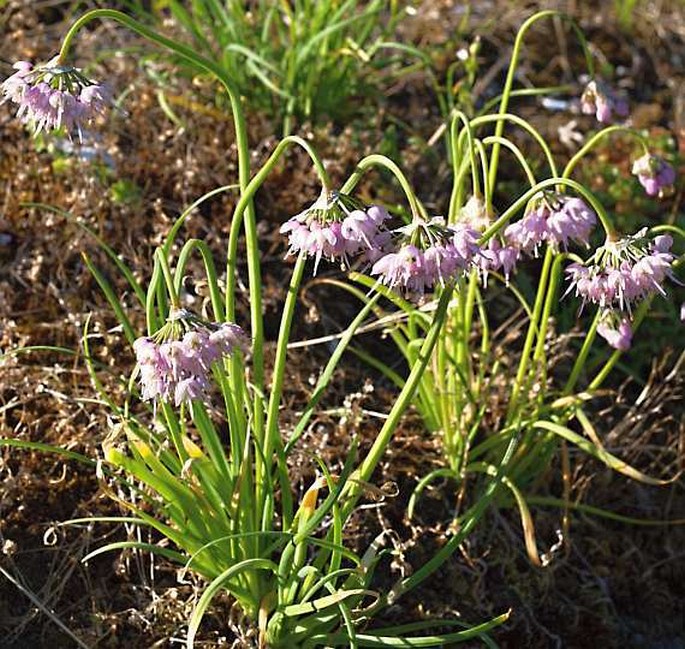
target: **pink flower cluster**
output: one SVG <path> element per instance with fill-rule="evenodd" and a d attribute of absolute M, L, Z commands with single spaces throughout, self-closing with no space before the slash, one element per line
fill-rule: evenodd
<path fill-rule="evenodd" d="M 602 318 L 597 327 L 597 333 L 605 339 L 612 348 L 622 351 L 627 351 L 631 346 L 633 334 L 630 321 L 627 317 L 619 315 L 612 311 L 607 311 L 602 314 Z"/>
<path fill-rule="evenodd" d="M 665 190 L 673 186 L 676 178 L 676 173 L 672 166 L 659 157 L 648 153 L 633 162 L 632 173 L 637 176 L 639 181 L 642 185 L 649 196 L 663 195 Z"/>
<path fill-rule="evenodd" d="M 30 62 L 20 61 L 13 65 L 17 71 L 1 84 L 2 103 L 9 101 L 18 105 L 17 116 L 25 123 L 30 125 L 36 134 L 44 130 L 49 131 L 64 127 L 70 135 L 75 133 L 82 138 L 82 127 L 103 113 L 112 102 L 111 93 L 107 86 L 90 81 L 76 68 L 61 65 L 56 57 L 44 65 L 35 67 Z"/>
<path fill-rule="evenodd" d="M 310 208 L 291 218 L 280 228 L 280 232 L 289 236 L 289 246 L 288 254 L 295 254 L 302 251 L 315 259 L 314 276 L 321 259 L 338 260 L 346 267 L 350 267 L 353 257 L 362 256 L 365 261 L 373 261 L 381 254 L 390 239 L 390 233 L 384 226 L 385 221 L 391 217 L 385 208 L 375 205 L 366 207 L 351 197 L 337 193 L 328 196 L 323 194 Z"/>
<path fill-rule="evenodd" d="M 597 250 L 587 264 L 573 263 L 565 270 L 571 283 L 567 292 L 573 291 L 584 301 L 598 305 L 602 311 L 601 321 L 597 331 L 615 348 L 623 350 L 629 348 L 632 335 L 629 317 L 634 306 L 655 293 L 665 294 L 663 284 L 667 278 L 673 279 L 672 263 L 675 257 L 669 252 L 674 240 L 668 235 L 655 236 L 651 241 L 646 238 L 646 229 L 617 242 L 608 242 Z"/>
<path fill-rule="evenodd" d="M 487 284 L 488 275 L 492 272 L 502 271 L 507 282 L 516 265 L 521 253 L 519 248 L 508 243 L 503 243 L 498 236 L 494 236 L 488 240 L 487 247 L 481 247 L 473 261 L 474 266 L 478 270 L 484 284 Z M 483 199 L 474 195 L 469 198 L 459 213 L 459 219 L 480 234 L 492 224 L 492 218 Z"/>
<path fill-rule="evenodd" d="M 596 215 L 581 198 L 561 195 L 546 195 L 535 201 L 533 209 L 528 211 L 522 219 L 507 226 L 504 232 L 505 241 L 511 246 L 529 254 L 533 253 L 537 255 L 539 247 L 546 241 L 554 250 L 567 249 L 570 240 L 588 247 L 590 234 L 596 223 Z"/>
<path fill-rule="evenodd" d="M 581 109 L 584 114 L 595 114 L 597 119 L 601 123 L 608 123 L 612 122 L 614 114 L 622 118 L 628 117 L 629 111 L 629 106 L 627 100 L 615 92 L 607 85 L 601 81 L 591 80 L 587 85 L 581 97 Z"/>
<path fill-rule="evenodd" d="M 429 221 L 421 220 L 398 230 L 399 236 L 395 249 L 380 257 L 372 267 L 371 274 L 379 276 L 379 281 L 392 288 L 396 287 L 421 295 L 438 284 L 442 285 L 464 273 L 473 263 L 480 250 L 478 243 L 480 233 L 466 224 L 447 226 L 441 217 L 435 217 Z"/>
<path fill-rule="evenodd" d="M 238 348 L 246 348 L 247 337 L 238 325 L 231 323 L 210 323 L 202 321 L 182 309 L 172 314 L 164 328 L 154 337 L 139 337 L 133 345 L 141 378 L 142 400 L 156 400 L 173 401 L 177 407 L 184 402 L 189 404 L 195 399 L 206 401 L 208 390 L 211 384 L 211 366 Z M 182 337 L 175 338 L 183 331 Z"/>
<path fill-rule="evenodd" d="M 620 242 L 609 242 L 599 249 L 591 259 L 589 265 L 576 263 L 569 265 L 566 271 L 571 283 L 570 289 L 585 302 L 596 304 L 603 308 L 615 308 L 630 312 L 634 304 L 657 292 L 666 294 L 662 286 L 666 278 L 673 277 L 671 266 L 674 258 L 670 251 L 673 239 L 668 235 L 657 236 L 651 243 L 645 245 L 643 232 Z"/>
<path fill-rule="evenodd" d="M 487 282 L 487 277 L 490 272 L 495 272 L 501 270 L 507 282 L 515 268 L 521 254 L 521 250 L 514 245 L 502 244 L 497 237 L 492 237 L 488 242 L 487 248 L 482 248 L 475 260 L 475 265 L 479 270 L 484 282 Z"/>

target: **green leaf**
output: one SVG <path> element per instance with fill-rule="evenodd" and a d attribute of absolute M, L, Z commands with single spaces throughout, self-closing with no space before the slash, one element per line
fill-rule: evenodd
<path fill-rule="evenodd" d="M 196 635 L 203 617 L 212 600 L 221 589 L 225 587 L 226 583 L 241 573 L 247 571 L 252 571 L 267 570 L 277 575 L 278 570 L 277 566 L 270 560 L 259 558 L 252 559 L 247 559 L 229 568 L 223 572 L 210 583 L 203 593 L 190 618 L 186 645 L 187 649 L 194 649 L 194 643 Z M 254 602 L 254 608 L 258 608 L 259 602 Z M 228 589 L 230 592 L 230 585 Z"/>
<path fill-rule="evenodd" d="M 590 455 L 601 461 L 610 468 L 631 478 L 646 484 L 661 486 L 671 483 L 677 479 L 679 475 L 667 480 L 653 478 L 641 472 L 595 444 L 566 427 L 549 421 L 538 421 L 532 424 L 533 428 L 537 428 L 549 431 L 565 439 Z"/>

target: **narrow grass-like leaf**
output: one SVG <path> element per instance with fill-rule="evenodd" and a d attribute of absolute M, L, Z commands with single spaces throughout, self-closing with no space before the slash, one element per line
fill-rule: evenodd
<path fill-rule="evenodd" d="M 183 565 L 186 559 L 185 555 L 167 548 L 154 544 L 135 541 L 124 541 L 120 542 L 114 542 L 101 547 L 89 553 L 81 559 L 81 563 L 86 563 L 95 557 L 112 551 L 126 549 L 134 549 L 162 556 L 173 561 L 178 564 Z"/>
<path fill-rule="evenodd" d="M 567 427 L 548 421 L 537 421 L 532 424 L 533 428 L 537 428 L 549 431 L 565 439 L 590 455 L 601 461 L 608 467 L 633 479 L 646 484 L 662 486 L 673 482 L 678 479 L 680 473 L 669 479 L 659 479 L 653 478 L 641 472 L 585 438 L 579 435 Z"/>
<path fill-rule="evenodd" d="M 128 317 L 124 311 L 120 300 L 116 295 L 110 284 L 94 265 L 86 253 L 82 253 L 82 257 L 86 265 L 100 287 L 117 318 L 124 330 L 124 332 L 129 344 L 133 344 L 137 336 Z"/>
<path fill-rule="evenodd" d="M 537 496 L 533 495 L 526 498 L 531 505 L 554 507 L 563 509 L 567 507 L 578 512 L 601 517 L 621 523 L 631 525 L 635 525 L 653 527 L 661 527 L 685 525 L 685 518 L 659 520 L 635 517 L 621 514 L 602 508 L 577 502 L 568 502 L 562 499 L 548 496 Z"/>
<path fill-rule="evenodd" d="M 278 570 L 277 566 L 272 561 L 261 558 L 254 558 L 245 560 L 229 568 L 220 574 L 217 578 L 213 580 L 205 590 L 199 600 L 190 618 L 186 645 L 187 649 L 194 649 L 194 644 L 195 638 L 205 612 L 212 600 L 225 584 L 236 576 L 245 571 L 267 570 L 277 575 Z"/>
<path fill-rule="evenodd" d="M 489 631 L 507 621 L 510 615 L 510 611 L 488 621 L 458 632 L 418 637 L 399 637 L 399 635 L 390 635 L 392 628 L 378 631 L 377 633 L 357 633 L 357 639 L 360 647 L 432 648 L 449 643 L 457 643 L 481 637 Z M 326 641 L 335 645 L 345 645 L 345 637 L 337 634 Z M 438 620 L 434 625 L 439 625 L 444 623 Z"/>

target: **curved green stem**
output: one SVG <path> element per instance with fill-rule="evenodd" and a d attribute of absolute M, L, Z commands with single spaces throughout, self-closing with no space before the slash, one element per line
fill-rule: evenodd
<path fill-rule="evenodd" d="M 461 155 L 461 147 L 459 143 L 460 130 L 458 126 L 460 120 L 463 124 L 464 130 L 466 133 L 468 150 L 472 175 L 472 187 L 474 195 L 479 196 L 481 190 L 477 170 L 475 152 L 473 142 L 473 136 L 470 121 L 462 111 L 454 109 L 450 127 L 450 142 L 452 153 L 453 179 L 453 184 L 452 195 L 454 196 L 456 188 L 456 182 L 458 174 Z M 450 219 L 453 216 L 451 208 L 449 214 Z"/>
<path fill-rule="evenodd" d="M 478 287 L 478 275 L 476 271 L 472 270 L 469 278 L 468 289 L 460 302 L 463 306 L 462 316 L 461 349 L 461 355 L 458 356 L 459 364 L 465 377 L 469 382 L 469 388 L 471 388 L 473 381 L 472 361 L 473 356 L 470 352 L 469 346 L 471 334 L 473 330 L 473 317 L 476 298 Z"/>
<path fill-rule="evenodd" d="M 146 296 L 145 307 L 147 335 L 150 336 L 158 330 L 161 325 L 155 309 L 155 298 L 157 294 L 157 287 L 162 279 L 160 264 L 155 255 L 153 258 L 153 271 L 149 282 Z"/>
<path fill-rule="evenodd" d="M 684 229 L 672 224 L 661 224 L 650 228 L 650 232 L 654 233 L 667 232 L 671 232 L 679 236 L 685 241 L 685 229 Z"/>
<path fill-rule="evenodd" d="M 646 154 L 650 153 L 645 137 L 634 129 L 619 125 L 614 125 L 603 129 L 590 138 L 583 146 L 568 162 L 561 176 L 568 179 L 579 161 L 600 142 L 609 136 L 616 133 L 623 133 L 635 137 L 641 144 Z"/>
<path fill-rule="evenodd" d="M 205 270 L 215 322 L 222 322 L 225 318 L 223 301 L 219 288 L 215 265 L 210 248 L 204 241 L 197 239 L 188 239 L 184 245 L 179 254 L 178 260 L 175 271 L 174 283 L 177 291 L 180 291 L 183 279 L 183 272 L 188 262 L 190 254 L 196 249 L 200 252 L 205 266 Z"/>
<path fill-rule="evenodd" d="M 191 48 L 163 36 L 122 12 L 108 9 L 95 9 L 83 15 L 71 26 L 64 39 L 59 55 L 60 62 L 66 59 L 73 39 L 78 31 L 92 20 L 109 18 L 118 22 L 150 41 L 174 52 L 192 64 L 210 73 L 220 81 L 229 96 L 234 124 L 238 157 L 238 174 L 241 193 L 245 193 L 250 177 L 250 156 L 245 119 L 242 107 L 240 94 L 236 86 L 223 69 L 214 62 L 200 55 Z M 250 199 L 244 202 L 243 209 L 247 217 L 245 223 L 250 291 L 252 337 L 254 342 L 253 362 L 254 374 L 253 381 L 257 393 L 263 392 L 264 374 L 263 351 L 263 323 L 259 248 L 254 205 Z M 262 417 L 261 408 L 257 408 L 256 415 L 260 422 Z"/>
<path fill-rule="evenodd" d="M 450 198 L 448 210 L 448 223 L 453 224 L 457 222 L 460 210 L 465 202 L 463 200 L 465 176 L 468 169 L 472 167 L 468 158 L 464 158 L 459 166 L 454 178 L 453 183 L 452 192 Z"/>
<path fill-rule="evenodd" d="M 276 351 L 276 357 L 272 377 L 272 381 L 267 411 L 266 426 L 263 455 L 269 463 L 275 444 L 282 446 L 278 425 L 278 416 L 283 388 L 288 346 L 294 313 L 297 302 L 297 297 L 306 264 L 306 253 L 300 252 L 294 268 L 283 309 Z M 264 498 L 273 493 L 273 488 L 266 482 L 270 480 L 271 466 L 266 466 L 263 471 L 257 474 L 257 502 L 261 502 Z M 289 494 L 282 494 L 284 502 L 289 500 Z M 288 488 L 289 484 L 283 487 Z"/>
<path fill-rule="evenodd" d="M 481 167 L 481 172 L 483 177 L 485 197 L 485 205 L 487 214 L 492 214 L 492 193 L 488 183 L 488 158 L 481 140 L 476 139 L 473 143 L 480 159 Z"/>
<path fill-rule="evenodd" d="M 507 139 L 502 137 L 493 136 L 489 136 L 483 139 L 483 144 L 487 146 L 496 143 L 498 143 L 511 151 L 514 155 L 525 173 L 531 187 L 537 183 L 536 179 L 520 148 Z"/>
<path fill-rule="evenodd" d="M 297 145 L 303 148 L 310 157 L 322 184 L 322 191 L 326 193 L 330 190 L 330 180 L 323 164 L 310 144 L 298 136 L 287 136 L 280 141 L 268 159 L 245 188 L 238 203 L 235 208 L 232 219 L 232 225 L 227 249 L 226 306 L 226 318 L 231 321 L 235 319 L 235 298 L 237 255 L 240 225 L 246 210 L 251 203 L 255 193 L 264 182 L 288 147 L 292 145 Z M 253 303 L 252 307 L 253 311 L 255 307 Z"/>
<path fill-rule="evenodd" d="M 596 336 L 596 331 L 600 320 L 601 312 L 602 311 L 598 310 L 585 337 L 583 344 L 577 356 L 568 379 L 562 392 L 562 396 L 567 396 L 572 392 L 580 376 L 580 374 L 585 364 L 593 343 Z"/>
<path fill-rule="evenodd" d="M 166 258 L 161 249 L 157 249 L 155 252 L 155 256 L 159 264 L 162 274 L 163 275 L 172 307 L 177 309 L 180 308 L 180 303 L 174 280 Z"/>
<path fill-rule="evenodd" d="M 594 77 L 594 64 L 584 35 L 574 20 L 569 16 L 558 10 L 545 10 L 536 13 L 524 22 L 517 33 L 505 82 L 499 109 L 500 116 L 506 113 L 513 84 L 516 69 L 524 37 L 530 27 L 539 20 L 550 17 L 559 17 L 570 22 L 571 26 L 576 34 L 583 50 L 590 75 Z M 499 145 L 495 144 L 493 148 L 490 171 L 490 185 L 493 191 L 497 174 L 499 154 Z M 499 138 L 503 135 L 504 123 L 501 119 L 497 119 L 495 134 Z"/>
<path fill-rule="evenodd" d="M 534 304 L 533 311 L 528 328 L 520 361 L 517 373 L 512 389 L 507 416 L 507 422 L 511 421 L 512 416 L 516 413 L 518 404 L 518 399 L 520 392 L 525 380 L 530 355 L 536 336 L 539 336 L 540 326 L 540 318 L 542 310 L 550 272 L 554 255 L 553 250 L 548 246 L 546 250 L 542 269 L 538 283 L 538 288 Z"/>
<path fill-rule="evenodd" d="M 398 181 L 406 196 L 409 203 L 413 219 L 421 217 L 427 218 L 427 214 L 424 207 L 419 202 L 409 182 L 404 174 L 396 164 L 392 160 L 385 156 L 380 154 L 372 154 L 362 159 L 357 165 L 355 170 L 342 186 L 340 191 L 343 193 L 350 193 L 359 182 L 366 171 L 376 166 L 383 167 L 392 173 Z"/>
<path fill-rule="evenodd" d="M 541 133 L 526 120 L 514 114 L 506 113 L 493 115 L 486 115 L 475 118 L 471 121 L 472 128 L 476 128 L 482 125 L 494 122 L 500 124 L 506 121 L 513 123 L 529 133 L 538 144 L 543 151 L 552 175 L 557 177 L 558 171 L 551 150 Z M 492 171 L 493 159 L 491 155 L 490 175 L 492 178 Z M 501 137 L 501 133 L 496 132 L 494 137 Z M 493 147 L 493 157 L 495 148 Z"/>
<path fill-rule="evenodd" d="M 288 136 L 279 142 L 272 154 L 243 190 L 239 201 L 234 210 L 227 249 L 226 288 L 225 300 L 227 321 L 235 321 L 236 299 L 235 295 L 237 276 L 237 254 L 240 225 L 245 214 L 249 214 L 246 222 L 250 223 L 249 211 L 255 194 L 290 145 L 297 145 L 304 149 L 311 159 L 322 184 L 322 192 L 328 192 L 330 180 L 323 164 L 310 144 L 298 136 Z M 253 408 L 255 442 L 264 449 L 266 431 L 264 427 L 264 411 L 263 338 L 257 338 L 253 329 L 253 361 L 255 368 L 255 378 L 254 383 L 256 387 Z M 233 370 L 231 374 L 235 391 L 239 393 L 238 383 L 241 379 L 238 356 L 234 356 L 231 360 Z M 250 306 L 253 323 L 257 319 L 262 323 L 262 311 L 261 300 L 254 300 L 251 293 Z M 248 255 L 248 273 L 251 277 L 259 275 L 259 256 Z M 251 239 L 247 238 L 248 253 Z"/>
<path fill-rule="evenodd" d="M 542 87 L 526 88 L 521 88 L 510 91 L 509 98 L 518 97 L 525 97 L 547 95 L 554 93 L 570 92 L 575 90 L 575 86 L 568 84 L 562 84 L 564 85 Z M 485 102 L 478 112 L 479 115 L 488 114 L 492 108 L 501 102 L 503 95 L 500 94 Z"/>
<path fill-rule="evenodd" d="M 562 253 L 554 256 L 547 289 L 544 305 L 537 328 L 537 341 L 532 360 L 532 375 L 525 384 L 528 385 L 530 381 L 535 375 L 539 368 L 543 368 L 541 379 L 542 384 L 545 385 L 546 379 L 546 367 L 543 362 L 544 358 L 545 341 L 553 308 L 557 302 L 556 297 L 561 275 L 561 265 L 567 257 L 567 253 Z"/>

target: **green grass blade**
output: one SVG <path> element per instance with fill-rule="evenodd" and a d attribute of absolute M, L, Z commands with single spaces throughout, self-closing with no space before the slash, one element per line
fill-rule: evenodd
<path fill-rule="evenodd" d="M 123 308 L 119 299 L 115 294 L 111 286 L 99 270 L 95 267 L 86 253 L 82 253 L 82 257 L 86 265 L 100 287 L 117 318 L 124 330 L 124 333 L 130 345 L 136 340 L 137 336 L 130 321 Z"/>
<path fill-rule="evenodd" d="M 229 568 L 223 572 L 209 584 L 203 593 L 190 618 L 186 645 L 187 649 L 194 649 L 195 643 L 195 638 L 205 612 L 213 599 L 219 591 L 229 581 L 241 573 L 247 571 L 254 571 L 267 570 L 277 575 L 278 570 L 277 566 L 270 560 L 259 558 L 245 560 Z M 259 602 L 255 602 L 255 609 Z"/>

